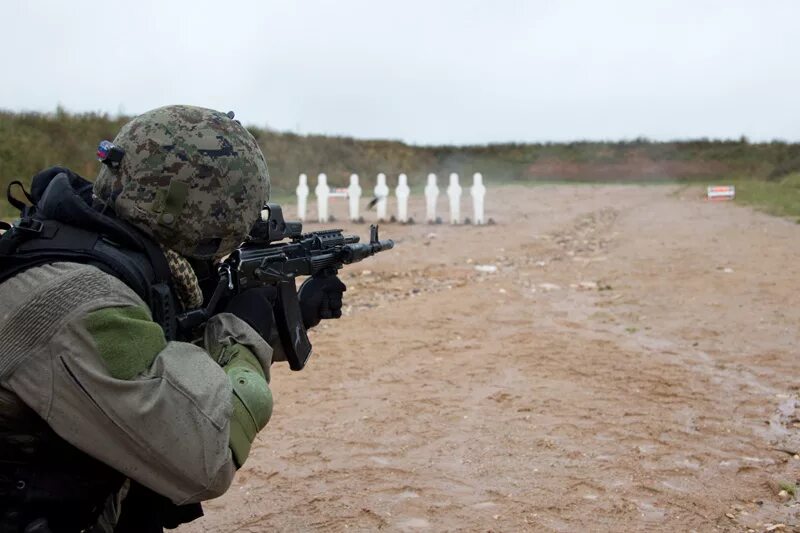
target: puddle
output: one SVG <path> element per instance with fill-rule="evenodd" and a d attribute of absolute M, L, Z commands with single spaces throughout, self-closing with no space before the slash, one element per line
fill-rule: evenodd
<path fill-rule="evenodd" d="M 489 501 L 485 502 L 478 503 L 472 506 L 475 509 L 485 509 L 494 507 L 497 505 L 493 502 Z"/>
<path fill-rule="evenodd" d="M 778 404 L 774 413 L 769 419 L 768 427 L 761 431 L 767 439 L 779 441 L 787 439 L 797 434 L 797 430 L 792 427 L 792 424 L 797 422 L 798 416 L 798 399 L 794 396 L 783 399 Z"/>
<path fill-rule="evenodd" d="M 643 501 L 635 501 L 640 511 L 642 518 L 647 521 L 660 521 L 664 519 L 666 514 L 665 510 L 662 509 L 649 502 Z"/>
<path fill-rule="evenodd" d="M 426 519 L 422 518 L 411 518 L 399 523 L 398 526 L 403 529 L 424 529 L 430 527 L 430 524 Z"/>

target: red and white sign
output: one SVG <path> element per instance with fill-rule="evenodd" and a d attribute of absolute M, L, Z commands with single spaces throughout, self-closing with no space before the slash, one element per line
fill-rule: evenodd
<path fill-rule="evenodd" d="M 733 200 L 735 197 L 735 186 L 709 186 L 707 189 L 707 200 Z"/>
<path fill-rule="evenodd" d="M 336 198 L 347 198 L 348 196 L 348 189 L 346 188 L 331 188 L 330 190 L 329 197 Z"/>

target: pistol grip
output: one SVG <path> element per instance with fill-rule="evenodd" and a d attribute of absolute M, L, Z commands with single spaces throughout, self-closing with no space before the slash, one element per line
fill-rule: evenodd
<path fill-rule="evenodd" d="M 275 311 L 276 324 L 285 356 L 292 370 L 297 371 L 304 367 L 312 352 L 312 346 L 308 338 L 303 322 L 295 282 L 291 280 L 278 283 L 277 288 L 278 296 Z"/>

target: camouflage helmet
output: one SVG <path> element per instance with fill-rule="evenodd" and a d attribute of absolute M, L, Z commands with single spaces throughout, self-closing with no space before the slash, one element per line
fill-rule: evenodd
<path fill-rule="evenodd" d="M 94 184 L 94 193 L 97 200 L 114 208 L 118 216 L 146 232 L 162 245 L 188 257 L 199 259 L 219 258 L 232 252 L 245 238 L 269 198 L 270 182 L 266 160 L 255 139 L 232 115 L 203 108 L 182 105 L 161 107 L 138 116 L 124 126 L 112 143 L 125 151 L 118 165 L 104 165 Z"/>

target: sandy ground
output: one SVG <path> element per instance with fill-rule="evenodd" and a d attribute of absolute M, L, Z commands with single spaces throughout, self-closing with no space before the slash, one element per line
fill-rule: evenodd
<path fill-rule="evenodd" d="M 490 189 L 487 210 L 498 223 L 492 227 L 384 225 L 383 235 L 398 240 L 396 249 L 345 271 L 347 316 L 313 331 L 315 354 L 304 372 L 294 373 L 284 366 L 274 366 L 275 414 L 228 495 L 206 504 L 206 517 L 180 531 L 240 532 L 329 530 L 608 531 L 799 531 L 800 509 L 793 499 L 779 496 L 780 484 L 800 478 L 800 422 L 798 336 L 800 329 L 800 225 L 730 204 L 703 202 L 699 190 L 659 186 L 537 187 Z M 476 265 L 496 265 L 496 273 L 479 273 Z M 365 235 L 366 226 L 344 224 L 346 229 Z M 411 211 L 421 218 L 421 203 Z M 344 216 L 343 204 L 333 213 Z"/>

